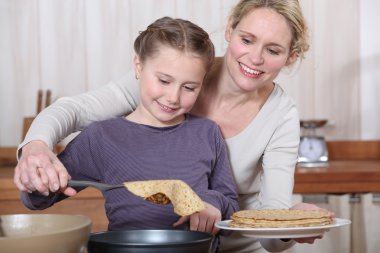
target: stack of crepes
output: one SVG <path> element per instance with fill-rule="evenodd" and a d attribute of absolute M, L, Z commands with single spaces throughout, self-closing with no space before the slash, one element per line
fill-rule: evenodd
<path fill-rule="evenodd" d="M 328 212 L 323 211 L 319 210 L 304 210 L 282 209 L 264 209 L 260 210 L 243 210 L 236 212 L 231 216 L 232 220 L 229 225 L 230 227 L 247 228 L 274 228 L 297 227 L 320 226 L 331 224 L 332 220 Z"/>
<path fill-rule="evenodd" d="M 181 216 L 191 215 L 204 209 L 205 205 L 196 193 L 184 182 L 180 180 L 149 180 L 145 181 L 136 181 L 123 183 L 125 187 L 134 194 L 143 198 L 148 201 L 158 204 L 168 204 L 172 203 L 174 210 L 174 212 Z"/>

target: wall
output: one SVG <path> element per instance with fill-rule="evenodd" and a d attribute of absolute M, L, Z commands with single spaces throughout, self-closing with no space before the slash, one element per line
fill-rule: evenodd
<path fill-rule="evenodd" d="M 192 1 L 174 0 L 108 0 L 0 0 L 0 146 L 16 146 L 21 139 L 22 117 L 36 114 L 37 89 L 52 89 L 53 98 L 72 95 L 99 87 L 110 80 L 120 78 L 131 65 L 132 43 L 138 32 L 158 17 L 166 15 L 188 19 L 202 26 L 210 33 L 217 50 L 217 55 L 222 55 L 226 45 L 223 36 L 224 26 L 231 8 L 238 0 L 196 0 Z M 379 46 L 379 35 L 374 32 L 374 24 L 379 24 L 379 18 L 375 10 L 379 9 L 379 3 L 375 0 L 300 0 L 311 30 L 311 49 L 303 63 L 283 72 L 277 80 L 297 102 L 302 119 L 327 118 L 331 123 L 322 131 L 330 139 L 380 139 L 380 117 L 374 108 L 379 108 L 379 100 L 376 96 L 379 92 Z"/>
<path fill-rule="evenodd" d="M 361 88 L 361 135 L 362 139 L 372 139 L 376 138 L 379 139 L 380 135 L 380 112 L 379 114 L 380 105 L 380 32 L 375 32 L 376 26 L 380 25 L 380 17 L 379 13 L 380 7 L 380 2 L 376 0 L 367 0 L 361 1 L 360 8 L 360 32 L 361 30 L 360 39 L 360 68 L 361 76 L 360 80 Z"/>

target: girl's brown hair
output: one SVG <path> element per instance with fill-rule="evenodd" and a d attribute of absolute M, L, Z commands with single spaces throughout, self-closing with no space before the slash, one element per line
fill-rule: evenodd
<path fill-rule="evenodd" d="M 143 62 L 149 57 L 153 56 L 157 52 L 159 45 L 168 45 L 180 51 L 194 54 L 200 57 L 205 64 L 205 67 L 208 72 L 213 62 L 215 55 L 214 46 L 209 37 L 208 33 L 198 26 L 191 22 L 186 20 L 167 17 L 163 17 L 155 21 L 155 22 L 148 26 L 146 30 L 141 32 L 134 42 L 134 49 L 139 58 Z"/>

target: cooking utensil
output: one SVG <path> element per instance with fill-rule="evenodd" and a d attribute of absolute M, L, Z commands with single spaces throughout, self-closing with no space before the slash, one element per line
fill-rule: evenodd
<path fill-rule="evenodd" d="M 39 253 L 50 253 L 54 252 L 67 253 L 81 253 L 85 248 L 90 235 L 92 222 L 89 217 L 81 215 L 42 214 L 14 214 L 10 215 L 0 215 L 0 232 L 0 252 L 13 253 L 28 253 L 32 252 Z"/>
<path fill-rule="evenodd" d="M 116 185 L 112 185 L 90 181 L 71 180 L 68 181 L 68 186 L 73 187 L 93 187 L 103 192 L 114 189 L 119 188 L 124 188 L 126 187 L 122 184 Z"/>
<path fill-rule="evenodd" d="M 123 231 L 110 231 L 91 234 L 87 247 L 88 253 L 150 253 L 201 253 L 208 253 L 211 245 L 212 235 L 204 232 L 180 230 L 127 230 Z"/>

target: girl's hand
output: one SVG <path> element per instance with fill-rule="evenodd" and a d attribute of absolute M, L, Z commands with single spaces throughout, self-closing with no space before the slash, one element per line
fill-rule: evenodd
<path fill-rule="evenodd" d="M 190 230 L 194 231 L 198 231 L 210 233 L 214 235 L 218 233 L 219 229 L 215 227 L 215 223 L 221 221 L 221 214 L 220 210 L 216 208 L 212 205 L 206 202 L 204 202 L 204 203 L 206 207 L 205 209 L 199 212 L 193 214 L 189 216 L 184 216 L 180 218 L 177 222 L 173 224 L 174 227 L 178 226 L 189 221 L 190 219 Z"/>

